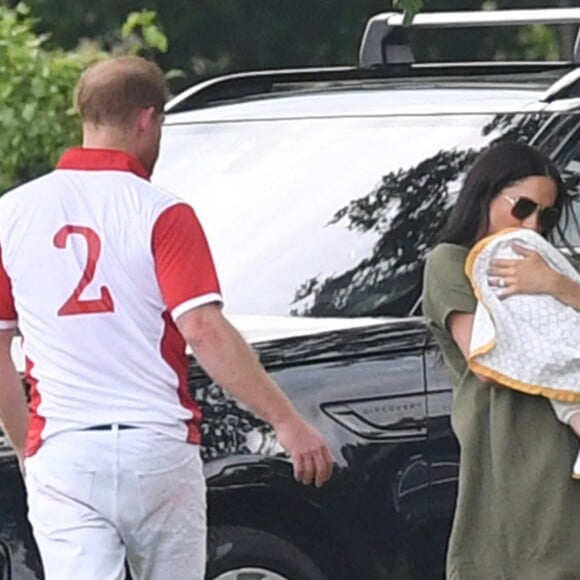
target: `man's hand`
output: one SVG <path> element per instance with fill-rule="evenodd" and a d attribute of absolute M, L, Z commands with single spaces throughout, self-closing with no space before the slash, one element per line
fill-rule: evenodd
<path fill-rule="evenodd" d="M 223 315 L 219 306 L 211 304 L 195 308 L 181 315 L 177 321 L 178 328 L 190 346 L 198 362 L 212 379 L 249 407 L 254 413 L 273 426 L 281 444 L 292 458 L 295 479 L 306 484 L 314 482 L 320 488 L 330 477 L 333 465 L 331 454 L 322 436 L 299 415 L 292 403 L 262 366 L 255 352 Z"/>
<path fill-rule="evenodd" d="M 316 487 L 320 487 L 329 480 L 332 474 L 333 466 L 333 460 L 331 452 L 319 432 L 300 417 L 296 417 L 288 421 L 282 423 L 276 427 L 278 440 L 290 456 L 293 464 L 295 479 L 304 484 L 314 483 Z"/>
<path fill-rule="evenodd" d="M 523 247 L 517 244 L 513 244 L 513 250 L 523 258 L 517 259 L 498 259 L 492 261 L 488 274 L 490 278 L 490 284 L 502 287 L 501 299 L 517 294 L 537 294 L 546 293 L 553 294 L 559 277 L 558 273 L 550 267 L 542 257 L 536 252 Z"/>

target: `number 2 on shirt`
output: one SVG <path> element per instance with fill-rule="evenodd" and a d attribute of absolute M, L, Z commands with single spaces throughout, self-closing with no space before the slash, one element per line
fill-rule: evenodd
<path fill-rule="evenodd" d="M 57 232 L 53 240 L 54 245 L 61 250 L 66 248 L 68 237 L 75 234 L 80 235 L 84 238 L 87 244 L 87 259 L 85 268 L 79 281 L 71 296 L 58 311 L 59 316 L 79 315 L 97 313 L 114 312 L 114 302 L 109 289 L 105 286 L 100 287 L 100 299 L 81 299 L 81 294 L 93 280 L 101 251 L 101 242 L 97 233 L 90 228 L 82 226 L 66 225 Z"/>

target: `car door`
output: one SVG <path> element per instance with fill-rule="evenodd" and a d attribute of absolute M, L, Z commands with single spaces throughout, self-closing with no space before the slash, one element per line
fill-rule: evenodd
<path fill-rule="evenodd" d="M 22 480 L 16 457 L 5 436 L 0 431 L 0 579 L 23 580 L 37 580 L 42 578 L 40 559 L 27 517 L 26 497 Z"/>
<path fill-rule="evenodd" d="M 431 525 L 429 531 L 434 567 L 439 570 L 439 578 L 443 578 L 446 548 L 451 528 L 456 499 L 459 467 L 459 445 L 451 429 L 450 417 L 452 408 L 453 392 L 452 382 L 441 353 L 432 336 L 428 336 L 425 357 L 425 367 L 427 387 L 428 429 L 428 456 L 430 476 L 430 499 L 429 508 Z"/>
<path fill-rule="evenodd" d="M 0 541 L 0 580 L 11 580 L 11 568 L 10 553 L 7 545 Z"/>
<path fill-rule="evenodd" d="M 226 314 L 244 332 L 244 323 L 287 326 L 290 334 L 310 325 L 358 320 L 359 327 L 383 317 L 407 318 L 420 299 L 423 264 L 459 191 L 461 177 L 480 149 L 494 140 L 524 136 L 536 131 L 538 120 L 534 115 L 475 113 L 386 115 L 369 111 L 363 116 L 334 109 L 336 95 L 323 106 L 323 93 L 299 98 L 302 105 L 312 103 L 315 114 L 302 116 L 295 112 L 296 100 L 275 97 L 262 104 L 258 99 L 170 116 L 164 132 L 162 154 L 153 179 L 182 197 L 196 209 L 212 247 L 224 293 Z M 378 540 L 377 551 L 393 557 L 387 545 L 395 546 L 386 514 L 407 515 L 414 525 L 405 545 L 423 546 L 408 569 L 419 578 L 441 578 L 445 541 L 453 508 L 457 453 L 449 427 L 450 388 L 434 365 L 437 355 L 422 322 L 419 342 L 405 352 L 378 331 L 370 343 L 353 333 L 352 343 L 341 340 L 323 356 L 336 359 L 318 362 L 297 345 L 305 360 L 292 369 L 276 370 L 277 380 L 292 393 L 299 392 L 301 375 L 313 397 L 323 392 L 325 399 L 317 401 L 334 425 L 329 434 L 342 433 L 350 443 L 336 443 L 335 451 L 350 470 L 372 486 L 353 485 L 361 497 L 372 497 L 374 509 L 356 500 L 352 523 L 367 515 L 366 526 Z M 417 449 L 395 467 L 396 449 Z M 373 95 L 354 91 L 347 96 L 355 102 Z M 358 343 L 366 345 L 366 355 L 352 353 Z M 373 476 L 368 465 L 391 478 Z M 431 457 L 425 458 L 425 444 L 432 446 Z M 435 491 L 430 505 L 428 499 L 430 483 Z M 441 454 L 433 442 L 444 441 Z M 364 336 L 374 336 L 369 325 Z M 442 525 L 444 532 L 430 534 Z M 369 343 L 377 354 L 369 355 Z M 424 543 L 433 536 L 440 541 Z"/>

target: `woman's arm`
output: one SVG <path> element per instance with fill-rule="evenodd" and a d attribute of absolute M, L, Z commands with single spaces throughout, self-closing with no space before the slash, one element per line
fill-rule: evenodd
<path fill-rule="evenodd" d="M 449 333 L 467 363 L 469 359 L 471 340 L 477 306 L 477 301 L 465 272 L 465 262 L 468 251 L 465 247 L 452 244 L 439 244 L 428 256 L 425 267 L 423 290 L 423 311 L 429 325 L 435 330 Z M 486 378 L 478 377 L 485 382 L 489 382 Z M 461 366 L 458 371 L 463 372 Z"/>
<path fill-rule="evenodd" d="M 562 274 L 552 271 L 551 280 L 548 281 L 548 292 L 562 302 L 580 311 L 580 284 Z"/>
<path fill-rule="evenodd" d="M 467 362 L 469 359 L 471 338 L 475 316 L 473 313 L 453 312 L 448 319 L 448 328 L 453 338 L 460 350 Z M 477 374 L 476 375 L 481 382 L 491 384 L 495 382 L 493 380 L 481 375 Z"/>
<path fill-rule="evenodd" d="M 540 254 L 516 244 L 512 248 L 523 258 L 512 260 L 494 260 L 489 270 L 490 283 L 504 288 L 500 297 L 504 298 L 521 293 L 533 294 L 546 293 L 552 295 L 563 303 L 580 311 L 580 283 L 576 282 L 570 278 L 552 269 Z"/>
<path fill-rule="evenodd" d="M 466 360 L 469 360 L 470 345 L 472 332 L 474 321 L 474 313 L 454 312 L 448 317 L 448 328 L 455 342 Z"/>

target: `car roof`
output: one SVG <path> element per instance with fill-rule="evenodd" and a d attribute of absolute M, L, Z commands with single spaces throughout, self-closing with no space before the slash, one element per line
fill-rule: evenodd
<path fill-rule="evenodd" d="M 166 125 L 206 122 L 253 120 L 344 117 L 356 116 L 456 114 L 505 113 L 526 110 L 539 110 L 547 105 L 541 100 L 545 93 L 563 74 L 562 68 L 535 73 L 440 76 L 412 76 L 361 79 L 297 82 L 279 90 L 270 86 L 268 92 L 238 96 L 217 99 L 204 106 L 181 112 L 168 112 Z"/>
<path fill-rule="evenodd" d="M 301 118 L 346 116 L 501 113 L 541 109 L 558 100 L 580 96 L 580 31 L 569 61 L 545 62 L 497 61 L 487 62 L 417 62 L 411 42 L 413 29 L 448 29 L 575 24 L 580 24 L 580 8 L 559 8 L 544 9 L 422 13 L 418 14 L 389 12 L 373 15 L 367 22 L 359 48 L 359 61 L 357 67 L 337 66 L 324 68 L 284 69 L 235 73 L 200 82 L 172 98 L 167 104 L 168 124 L 226 120 L 241 121 L 283 118 Z M 191 112 L 176 115 L 180 110 Z"/>

